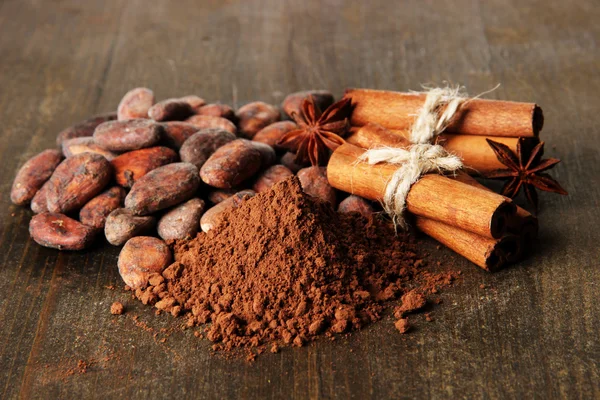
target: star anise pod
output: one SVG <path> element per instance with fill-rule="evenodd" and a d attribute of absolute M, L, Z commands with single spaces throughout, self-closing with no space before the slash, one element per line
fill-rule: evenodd
<path fill-rule="evenodd" d="M 331 105 L 323 113 L 316 104 L 312 96 L 308 96 L 303 102 L 300 109 L 300 113 L 292 112 L 291 116 L 298 125 L 298 129 L 289 132 L 280 138 L 278 144 L 295 152 L 296 156 L 295 162 L 301 165 L 309 162 L 313 165 L 323 165 L 329 157 L 330 153 L 345 142 L 343 138 L 349 129 L 349 119 L 352 109 L 350 99 L 343 99 Z"/>
<path fill-rule="evenodd" d="M 530 150 L 524 144 L 522 137 L 517 143 L 517 151 L 516 155 L 507 145 L 488 139 L 486 139 L 499 161 L 507 167 L 506 169 L 499 169 L 485 175 L 486 178 L 507 180 L 502 190 L 502 195 L 512 198 L 514 198 L 522 187 L 529 202 L 537 213 L 538 207 L 538 197 L 536 189 L 560 194 L 567 195 L 567 191 L 562 188 L 560 184 L 546 173 L 542 173 L 552 168 L 561 161 L 554 158 L 542 159 L 544 142 L 540 142 Z"/>

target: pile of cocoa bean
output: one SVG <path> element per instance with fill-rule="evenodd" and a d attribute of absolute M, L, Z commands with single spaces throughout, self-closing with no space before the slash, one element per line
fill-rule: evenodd
<path fill-rule="evenodd" d="M 225 210 L 238 207 L 243 199 L 268 190 L 275 184 L 297 174 L 306 193 L 331 203 L 343 212 L 356 211 L 366 214 L 372 212 L 371 204 L 355 196 L 350 196 L 337 205 L 341 195 L 328 184 L 325 168 L 295 164 L 295 155 L 279 147 L 277 143 L 285 133 L 298 127 L 288 117 L 298 111 L 305 97 L 312 96 L 323 109 L 334 103 L 334 95 L 322 90 L 297 92 L 286 97 L 280 108 L 260 101 L 249 103 L 236 110 L 227 105 L 218 103 L 208 104 L 200 97 L 192 95 L 155 102 L 154 92 L 146 88 L 135 88 L 124 95 L 116 112 L 95 116 L 63 130 L 57 137 L 58 149 L 46 150 L 28 160 L 17 173 L 11 192 L 11 201 L 18 205 L 29 205 L 34 214 L 29 225 L 30 235 L 40 245 L 61 250 L 81 250 L 89 247 L 102 232 L 109 243 L 116 246 L 125 245 L 119 258 L 119 270 L 126 284 L 134 289 L 146 285 L 150 273 L 162 271 L 172 260 L 168 241 L 193 237 L 200 231 L 206 232 L 218 225 L 219 217 Z"/>

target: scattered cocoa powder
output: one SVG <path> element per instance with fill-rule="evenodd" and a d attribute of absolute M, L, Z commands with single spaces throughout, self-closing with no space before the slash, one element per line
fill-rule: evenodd
<path fill-rule="evenodd" d="M 116 315 L 122 315 L 124 312 L 124 307 L 122 303 L 120 302 L 115 302 L 111 304 L 110 310 L 111 314 Z"/>

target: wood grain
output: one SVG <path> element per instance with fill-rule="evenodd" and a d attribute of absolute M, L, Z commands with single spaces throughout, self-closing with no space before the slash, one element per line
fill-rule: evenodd
<path fill-rule="evenodd" d="M 236 0 L 222 1 L 61 1 L 5 0 L 0 3 L 0 117 L 1 194 L 0 225 L 0 398 L 485 398 L 596 398 L 600 396 L 599 292 L 600 156 L 598 145 L 600 71 L 600 11 L 595 0 L 554 1 L 532 0 L 459 0 L 452 2 L 409 0 L 402 2 Z M 442 295 L 443 305 L 433 309 L 434 323 L 419 322 L 411 336 L 396 335 L 390 318 L 355 335 L 259 358 L 253 365 L 212 356 L 209 345 L 181 327 L 182 321 L 155 314 L 123 293 L 116 268 L 117 249 L 101 243 L 89 252 L 63 253 L 39 247 L 27 237 L 28 210 L 10 205 L 9 193 L 14 173 L 29 156 L 54 145 L 58 131 L 91 115 L 115 109 L 123 93 L 136 86 L 152 87 L 159 99 L 191 93 L 238 106 L 255 99 L 278 104 L 288 92 L 323 87 L 340 96 L 347 86 L 394 90 L 419 90 L 421 84 L 438 84 L 445 80 L 465 85 L 474 94 L 503 83 L 489 98 L 539 103 L 546 117 L 541 139 L 547 142 L 546 154 L 564 159 L 553 173 L 571 194 L 567 197 L 542 195 L 539 243 L 532 258 L 496 274 L 489 274 L 428 243 L 425 248 L 432 256 L 453 260 L 464 271 L 460 285 Z M 123 317 L 110 316 L 109 307 L 114 300 L 123 301 L 129 310 Z M 95 361 L 85 374 L 66 374 L 79 360 Z M 173 331 L 163 344 L 161 328 Z"/>

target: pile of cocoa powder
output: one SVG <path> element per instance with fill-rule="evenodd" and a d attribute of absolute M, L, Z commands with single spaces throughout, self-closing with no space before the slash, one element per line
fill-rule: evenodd
<path fill-rule="evenodd" d="M 358 213 L 340 214 L 330 204 L 305 194 L 298 179 L 294 177 L 277 184 L 272 189 L 245 200 L 237 208 L 226 211 L 217 227 L 190 240 L 179 240 L 173 243 L 175 260 L 162 274 L 150 276 L 150 286 L 136 291 L 136 296 L 145 303 L 154 304 L 158 309 L 187 318 L 188 326 L 205 325 L 206 338 L 216 343 L 214 348 L 229 350 L 239 347 L 255 347 L 277 351 L 279 345 L 301 346 L 321 334 L 329 336 L 358 329 L 381 318 L 385 309 L 394 304 L 390 301 L 404 296 L 405 301 L 397 310 L 397 328 L 403 333 L 409 326 L 403 314 L 425 306 L 425 295 L 452 281 L 453 273 L 432 273 L 428 271 L 411 236 L 403 233 L 397 234 L 390 223 L 375 216 L 365 217 Z"/>

